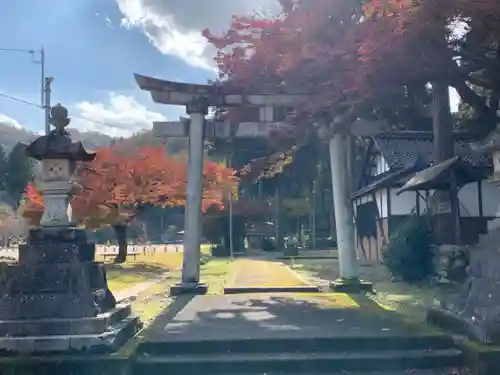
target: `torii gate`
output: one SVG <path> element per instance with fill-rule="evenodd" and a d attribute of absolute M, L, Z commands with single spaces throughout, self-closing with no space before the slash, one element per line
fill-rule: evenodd
<path fill-rule="evenodd" d="M 307 99 L 308 95 L 302 94 L 243 94 L 212 85 L 192 84 L 182 83 L 158 79 L 141 75 L 135 74 L 136 82 L 142 90 L 149 91 L 154 102 L 172 105 L 182 105 L 186 107 L 186 112 L 190 117 L 189 142 L 188 182 L 186 208 L 184 250 L 181 282 L 171 288 L 171 294 L 204 294 L 207 290 L 207 286 L 200 283 L 200 265 L 202 185 L 204 154 L 204 122 L 210 106 L 227 108 L 231 107 L 244 106 L 260 107 L 260 121 L 267 122 L 273 122 L 274 107 L 290 107 L 299 101 Z M 344 184 L 348 177 L 345 166 L 346 156 L 344 147 L 340 147 L 344 142 L 344 137 L 331 137 L 330 146 L 334 200 L 343 203 L 335 205 L 335 213 L 338 223 L 343 223 L 342 228 L 337 229 L 341 278 L 359 281 L 354 244 L 353 223 L 345 220 L 353 217 L 349 210 L 349 193 Z"/>

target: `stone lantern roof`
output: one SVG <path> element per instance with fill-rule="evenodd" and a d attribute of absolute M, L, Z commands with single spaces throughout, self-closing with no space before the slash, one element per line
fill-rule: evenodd
<path fill-rule="evenodd" d="M 490 133 L 485 139 L 478 143 L 471 144 L 471 148 L 478 152 L 486 154 L 492 154 L 500 150 L 500 129 L 497 128 Z"/>
<path fill-rule="evenodd" d="M 50 122 L 56 128 L 48 134 L 41 136 L 28 145 L 26 149 L 27 156 L 31 157 L 38 160 L 49 159 L 68 159 L 74 161 L 91 161 L 95 159 L 96 154 L 87 152 L 81 141 L 73 142 L 69 133 L 65 128 L 69 125 L 70 121 L 68 117 L 68 110 L 60 104 L 58 104 L 50 109 Z"/>

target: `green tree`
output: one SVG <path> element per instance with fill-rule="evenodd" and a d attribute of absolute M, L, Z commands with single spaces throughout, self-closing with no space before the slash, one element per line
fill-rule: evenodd
<path fill-rule="evenodd" d="M 24 144 L 18 143 L 10 152 L 7 157 L 6 164 L 6 190 L 13 202 L 14 202 L 17 207 L 27 184 L 32 180 L 33 174 L 33 162 L 26 154 Z"/>

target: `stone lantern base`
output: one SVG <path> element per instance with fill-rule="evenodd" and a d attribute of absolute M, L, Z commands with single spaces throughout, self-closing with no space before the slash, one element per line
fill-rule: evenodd
<path fill-rule="evenodd" d="M 20 246 L 18 265 L 4 265 L 0 270 L 0 351 L 31 353 L 41 353 L 75 351 L 113 351 L 140 329 L 139 319 L 131 314 L 130 304 L 117 305 L 114 297 L 108 287 L 104 265 L 94 261 L 95 251 L 94 245 L 88 242 L 84 230 L 73 228 L 38 228 L 30 231 L 28 244 Z"/>
<path fill-rule="evenodd" d="M 482 235 L 478 248 L 471 249 L 467 280 L 464 284 L 461 293 L 443 302 L 441 308 L 435 308 L 429 311 L 427 318 L 430 323 L 435 324 L 443 328 L 479 341 L 486 344 L 500 344 L 500 229 L 498 220 L 490 221 L 488 234 Z"/>

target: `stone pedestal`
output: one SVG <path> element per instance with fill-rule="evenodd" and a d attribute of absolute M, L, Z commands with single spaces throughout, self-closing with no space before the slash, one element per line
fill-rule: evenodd
<path fill-rule="evenodd" d="M 170 296 L 191 295 L 204 295 L 208 292 L 208 287 L 206 284 L 198 283 L 180 283 L 173 285 L 170 289 Z"/>
<path fill-rule="evenodd" d="M 451 331 L 461 334 L 488 344 L 500 344 L 500 229 L 496 229 L 481 237 L 481 241 L 477 249 L 471 249 L 468 276 L 461 292 L 458 296 L 452 296 L 446 301 L 442 301 L 442 308 L 429 311 L 428 321 Z"/>
<path fill-rule="evenodd" d="M 3 265 L 0 274 L 0 350 L 12 352 L 41 353 L 76 350 L 81 351 L 112 351 L 137 332 L 139 325 L 138 318 L 131 316 L 130 305 L 118 305 L 108 287 L 104 265 L 94 261 L 95 246 L 87 241 L 85 231 L 74 228 L 40 228 L 31 230 L 28 243 L 20 246 L 19 263 L 15 265 Z"/>
<path fill-rule="evenodd" d="M 428 316 L 428 321 L 444 328 L 488 344 L 500 344 L 500 218 L 488 222 L 488 234 L 480 236 L 480 242 L 477 248 L 470 248 L 470 260 L 467 279 L 460 294 L 442 303 L 442 308 L 429 311 Z M 477 152 L 491 156 L 493 160 L 494 171 L 489 181 L 500 187 L 500 128 L 498 127 L 479 144 L 471 144 L 472 148 Z"/>
<path fill-rule="evenodd" d="M 50 120 L 56 129 L 32 142 L 25 150 L 28 156 L 41 161 L 42 169 L 41 189 L 44 194 L 44 211 L 39 228 L 30 230 L 27 244 L 19 246 L 19 264 L 12 265 L 0 264 L 0 351 L 26 354 L 77 351 L 113 351 L 139 330 L 140 323 L 137 317 L 132 316 L 130 305 L 118 305 L 107 285 L 106 272 L 103 264 L 94 261 L 95 246 L 87 241 L 85 230 L 76 228 L 73 218 L 70 201 L 73 194 L 81 188 L 73 180 L 73 175 L 78 161 L 87 162 L 94 160 L 96 154 L 86 152 L 81 142 L 73 142 L 65 128 L 70 122 L 66 108 L 58 104 L 50 110 Z"/>

